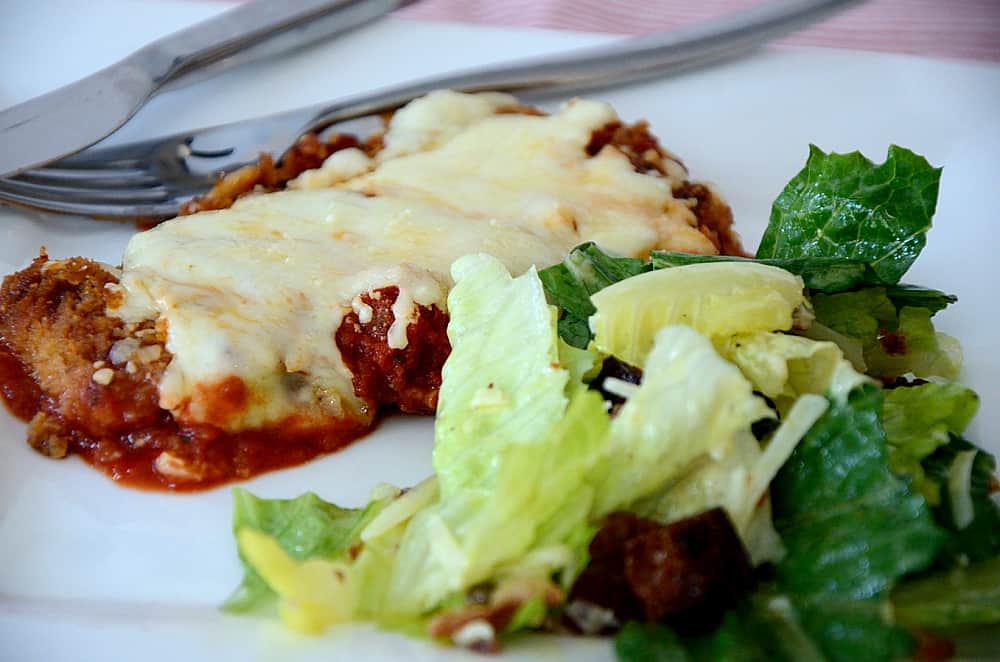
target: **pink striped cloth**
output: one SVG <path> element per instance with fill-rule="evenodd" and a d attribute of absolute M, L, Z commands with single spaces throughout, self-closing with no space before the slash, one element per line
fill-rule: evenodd
<path fill-rule="evenodd" d="M 830 47 L 983 60 L 1000 62 L 1000 0 L 871 0 L 783 40 L 780 44 Z M 412 18 L 513 26 L 628 34 L 642 34 L 674 28 L 758 4 L 759 0 L 423 0 L 399 14 Z"/>

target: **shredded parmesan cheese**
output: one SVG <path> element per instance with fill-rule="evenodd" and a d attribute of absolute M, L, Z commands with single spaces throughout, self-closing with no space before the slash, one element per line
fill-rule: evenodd
<path fill-rule="evenodd" d="M 112 382 L 115 373 L 109 368 L 105 367 L 97 370 L 92 374 L 92 381 L 98 384 L 106 386 Z"/>

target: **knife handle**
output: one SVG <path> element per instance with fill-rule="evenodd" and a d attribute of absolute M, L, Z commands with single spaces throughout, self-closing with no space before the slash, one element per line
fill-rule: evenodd
<path fill-rule="evenodd" d="M 167 36 L 147 45 L 127 58 L 149 75 L 155 90 L 191 83 L 216 74 L 221 70 L 295 50 L 311 43 L 356 28 L 414 0 L 258 0 L 227 11 L 213 18 Z"/>

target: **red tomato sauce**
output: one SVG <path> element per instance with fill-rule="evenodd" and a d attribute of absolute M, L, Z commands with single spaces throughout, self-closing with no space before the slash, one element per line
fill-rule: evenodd
<path fill-rule="evenodd" d="M 274 470 L 300 465 L 322 455 L 336 451 L 368 432 L 371 426 L 361 421 L 337 420 L 320 427 L 312 426 L 305 428 L 290 420 L 274 428 L 229 434 L 210 427 L 180 426 L 164 411 L 163 420 L 157 424 L 136 429 L 124 434 L 95 439 L 71 431 L 67 454 L 76 454 L 117 482 L 133 488 L 178 491 L 199 491 L 225 483 L 245 479 Z M 16 358 L 0 343 L 0 395 L 9 412 L 19 420 L 30 421 L 44 403 L 44 396 Z M 196 471 L 194 478 L 179 478 L 156 470 L 157 459 L 165 450 Z"/>

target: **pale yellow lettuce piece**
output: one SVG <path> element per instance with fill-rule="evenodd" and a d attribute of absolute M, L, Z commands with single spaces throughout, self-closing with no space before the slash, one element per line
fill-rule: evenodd
<path fill-rule="evenodd" d="M 798 397 L 805 394 L 828 395 L 841 401 L 855 386 L 871 380 L 856 371 L 836 344 L 782 333 L 758 332 L 716 339 L 716 346 L 722 356 L 736 365 L 753 384 L 755 389 L 771 398 L 782 413 L 787 412 Z"/>
<path fill-rule="evenodd" d="M 643 367 L 658 330 L 667 325 L 685 325 L 710 338 L 726 338 L 734 334 L 791 329 L 794 311 L 804 302 L 802 279 L 782 269 L 752 262 L 714 262 L 688 265 L 652 271 L 620 281 L 592 295 L 591 299 L 597 311 L 589 320 L 597 349 L 638 367 Z"/>
<path fill-rule="evenodd" d="M 240 549 L 246 559 L 279 596 L 279 614 L 288 627 L 306 633 L 319 633 L 332 624 L 350 621 L 357 616 L 358 589 L 355 570 L 346 562 L 321 559 L 311 559 L 300 562 L 289 556 L 271 536 L 251 528 L 244 528 L 236 533 Z"/>

